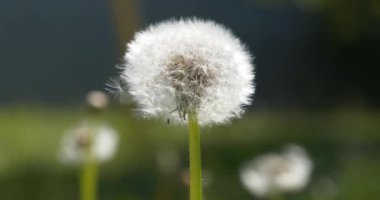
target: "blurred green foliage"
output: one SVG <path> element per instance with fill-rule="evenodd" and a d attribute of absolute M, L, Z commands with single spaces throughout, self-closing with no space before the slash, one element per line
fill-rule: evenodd
<path fill-rule="evenodd" d="M 300 10 L 317 14 L 329 25 L 330 29 L 334 34 L 337 41 L 345 43 L 350 43 L 365 39 L 371 38 L 377 36 L 380 32 L 380 0 L 301 0 L 246 0 L 268 8 L 277 9 L 285 7 L 294 6 Z"/>
<path fill-rule="evenodd" d="M 315 163 L 313 176 L 309 186 L 305 191 L 298 194 L 289 194 L 285 199 L 316 199 L 373 200 L 380 196 L 378 188 L 380 181 L 380 133 L 380 112 L 356 109 L 343 109 L 328 112 L 274 111 L 257 111 L 250 113 L 228 125 L 204 128 L 202 133 L 203 167 L 211 176 L 210 185 L 205 188 L 205 195 L 207 200 L 253 199 L 241 185 L 239 179 L 239 170 L 241 165 L 258 155 L 271 151 L 279 151 L 284 144 L 295 143 L 306 148 Z M 0 109 L 0 199 L 34 199 L 43 200 L 78 199 L 78 167 L 61 165 L 58 159 L 58 150 L 62 133 L 86 117 L 85 111 L 74 107 L 53 107 L 24 106 L 20 107 L 8 107 Z M 114 107 L 104 113 L 101 117 L 119 131 L 121 141 L 117 155 L 112 161 L 101 166 L 100 199 L 115 200 L 156 200 L 187 199 L 187 187 L 181 180 L 181 172 L 188 166 L 186 128 L 168 124 L 162 121 L 144 120 L 131 113 L 129 107 Z M 170 149 L 178 152 L 180 163 L 173 172 L 167 173 L 160 172 L 157 165 L 157 153 L 163 149 Z"/>

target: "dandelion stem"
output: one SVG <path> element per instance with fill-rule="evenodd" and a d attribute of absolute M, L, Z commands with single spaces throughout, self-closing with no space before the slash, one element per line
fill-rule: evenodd
<path fill-rule="evenodd" d="M 90 143 L 86 146 L 84 150 L 85 156 L 84 162 L 82 168 L 80 179 L 81 200 L 96 200 L 97 198 L 97 183 L 98 169 L 97 162 L 91 150 L 92 144 L 92 137 L 90 137 L 89 142 Z"/>
<path fill-rule="evenodd" d="M 190 112 L 188 115 L 188 122 L 189 140 L 190 162 L 190 200 L 201 200 L 202 198 L 202 194 L 201 171 L 201 149 L 200 132 L 197 115 L 195 112 Z"/>

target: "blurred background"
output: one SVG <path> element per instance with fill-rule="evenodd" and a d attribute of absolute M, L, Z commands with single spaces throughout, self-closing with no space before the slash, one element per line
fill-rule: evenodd
<path fill-rule="evenodd" d="M 313 163 L 313 170 L 308 184 L 302 191 L 286 194 L 283 199 L 349 199 L 372 200 L 380 196 L 380 111 L 379 71 L 380 63 L 380 0 L 374 0 L 127 0 L 34 0 L 0 0 L 0 199 L 78 199 L 78 168 L 60 163 L 58 156 L 60 141 L 63 133 L 90 115 L 84 105 L 86 94 L 92 90 L 104 90 L 109 79 L 118 74 L 117 64 L 121 62 L 126 44 L 136 32 L 152 23 L 171 18 L 194 16 L 214 20 L 227 26 L 244 42 L 255 57 L 257 90 L 254 103 L 243 118 L 221 127 L 204 128 L 202 136 L 203 167 L 206 171 L 205 182 L 205 200 L 260 199 L 245 189 L 240 179 L 240 170 L 243 165 L 256 157 L 269 152 L 280 152 L 285 144 L 298 144 L 305 149 Z M 119 147 L 114 158 L 101 166 L 100 172 L 99 199 L 156 200 L 187 199 L 186 170 L 188 164 L 186 128 L 166 125 L 163 121 L 143 120 L 133 113 L 134 104 L 121 105 L 116 98 L 99 117 L 119 132 Z"/>

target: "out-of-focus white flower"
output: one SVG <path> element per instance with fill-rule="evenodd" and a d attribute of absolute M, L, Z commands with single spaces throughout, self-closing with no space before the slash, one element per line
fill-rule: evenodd
<path fill-rule="evenodd" d="M 61 148 L 59 153 L 59 157 L 62 162 L 68 164 L 78 164 L 83 162 L 85 158 L 85 153 L 86 145 L 90 145 L 89 144 L 90 137 L 92 137 L 91 154 L 98 162 L 104 162 L 110 160 L 115 154 L 118 143 L 118 136 L 116 131 L 110 127 L 104 124 L 100 125 L 92 125 L 85 123 L 83 123 L 77 127 L 70 130 L 66 133 L 64 135 L 61 142 Z"/>
<path fill-rule="evenodd" d="M 89 106 L 98 109 L 102 109 L 108 106 L 109 102 L 109 98 L 108 97 L 104 92 L 98 91 L 92 91 L 88 93 L 86 97 L 86 101 L 88 105 Z"/>
<path fill-rule="evenodd" d="M 184 122 L 189 112 L 197 112 L 200 125 L 225 123 L 234 117 L 238 117 L 244 112 L 243 107 L 251 103 L 251 96 L 254 92 L 253 80 L 254 76 L 253 71 L 252 58 L 242 43 L 225 27 L 214 22 L 195 19 L 181 19 L 168 21 L 151 26 L 145 30 L 136 34 L 134 38 L 127 46 L 127 51 L 124 58 L 125 62 L 121 76 L 121 83 L 126 83 L 130 94 L 139 105 L 139 109 L 144 117 L 153 117 L 160 116 L 179 123 Z"/>
<path fill-rule="evenodd" d="M 274 192 L 294 192 L 299 191 L 305 187 L 309 181 L 313 166 L 312 162 L 303 148 L 295 145 L 289 145 L 283 154 L 276 154 L 272 153 L 263 155 L 250 162 L 241 169 L 241 180 L 246 189 L 252 193 L 252 194 L 260 197 L 267 196 Z"/>

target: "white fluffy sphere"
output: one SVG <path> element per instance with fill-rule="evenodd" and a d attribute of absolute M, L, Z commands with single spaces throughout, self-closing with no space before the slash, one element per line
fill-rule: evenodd
<path fill-rule="evenodd" d="M 179 123 L 185 122 L 187 114 L 191 112 L 197 112 L 200 125 L 227 123 L 231 118 L 238 117 L 244 112 L 243 107 L 251 103 L 251 97 L 254 92 L 253 81 L 254 77 L 252 59 L 242 43 L 225 27 L 214 22 L 195 19 L 183 19 L 166 21 L 152 26 L 136 34 L 134 38 L 127 46 L 127 51 L 124 58 L 125 63 L 122 69 L 121 82 L 126 84 L 129 93 L 138 104 L 140 110 L 144 117 L 163 117 Z"/>
<path fill-rule="evenodd" d="M 256 158 L 247 164 L 241 171 L 241 180 L 244 186 L 254 195 L 261 197 L 273 195 L 272 192 L 296 192 L 301 190 L 306 187 L 310 179 L 313 167 L 313 164 L 311 159 L 302 147 L 295 145 L 289 145 L 284 153 L 280 154 L 274 153 L 265 154 Z"/>
<path fill-rule="evenodd" d="M 91 153 L 94 157 L 96 161 L 101 162 L 105 162 L 111 159 L 115 155 L 118 144 L 118 135 L 116 131 L 112 128 L 104 124 L 92 125 L 88 123 L 83 123 L 78 126 L 66 132 L 63 136 L 61 143 L 61 148 L 59 154 L 59 158 L 63 163 L 70 164 L 79 164 L 84 162 L 85 158 L 85 151 L 84 146 L 88 142 L 89 134 L 92 134 L 93 140 L 93 144 L 91 148 Z"/>

